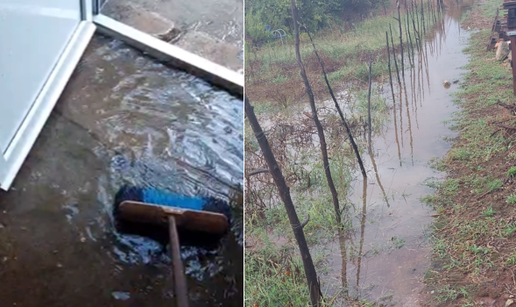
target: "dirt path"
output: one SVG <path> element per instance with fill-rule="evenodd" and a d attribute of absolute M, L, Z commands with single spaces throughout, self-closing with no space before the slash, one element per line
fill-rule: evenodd
<path fill-rule="evenodd" d="M 486 52 L 485 44 L 489 35 L 496 7 L 502 1 L 484 1 L 469 16 L 463 26 L 481 30 L 472 36 L 469 47 L 465 51 L 470 58 L 466 80 L 458 95 L 461 112 L 457 117 L 457 129 L 459 133 L 446 157 L 437 163 L 436 167 L 447 172 L 448 178 L 439 185 L 437 195 L 426 200 L 436 208 L 439 215 L 434 223 L 433 244 L 433 264 L 425 277 L 427 287 L 424 292 L 427 296 L 426 300 L 430 306 L 463 306 L 468 305 L 509 306 L 511 297 L 516 291 L 514 280 L 516 238 L 515 209 L 516 197 L 513 177 L 516 173 L 513 131 L 500 127 L 500 123 L 509 126 L 515 126 L 512 112 L 496 104 L 499 100 L 507 104 L 514 104 L 510 69 L 507 63 L 497 62 L 493 51 Z"/>

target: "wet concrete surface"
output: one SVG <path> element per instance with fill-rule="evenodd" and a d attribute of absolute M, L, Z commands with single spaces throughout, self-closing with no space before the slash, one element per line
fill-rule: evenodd
<path fill-rule="evenodd" d="M 330 295 L 337 295 L 343 288 L 347 289 L 350 296 L 398 306 L 420 306 L 419 295 L 424 286 L 423 277 L 431 263 L 431 244 L 428 240 L 429 228 L 432 221 L 432 208 L 422 203 L 421 198 L 432 193 L 433 189 L 428 186 L 428 181 L 438 181 L 443 178 L 443 174 L 431 168 L 431 160 L 445 155 L 451 145 L 446 139 L 456 135 L 443 121 L 451 119 L 452 113 L 458 110 L 454 104 L 451 94 L 458 89 L 458 83 L 447 89 L 443 85 L 444 80 L 459 80 L 463 72 L 462 67 L 468 63 L 468 58 L 462 53 L 470 34 L 460 28 L 459 19 L 469 8 L 466 2 L 462 7 L 449 8 L 442 23 L 435 26 L 423 52 L 415 58 L 415 66 L 405 72 L 406 93 L 396 94 L 396 104 L 394 109 L 389 84 L 384 85 L 383 93 L 391 106 L 390 121 L 374 139 L 372 153 L 362 155 L 369 176 L 365 182 L 361 178 L 361 174 L 357 173 L 351 187 L 350 201 L 356 205 L 348 214 L 353 217 L 354 231 L 351 235 L 343 235 L 323 247 L 328 254 L 326 263 L 331 273 L 321 276 L 322 287 Z"/>
<path fill-rule="evenodd" d="M 243 106 L 242 101 L 210 86 L 201 80 L 162 65 L 117 41 L 102 37 L 95 37 L 14 182 L 11 191 L 0 193 L 0 306 L 175 306 L 168 255 L 163 254 L 159 245 L 151 240 L 114 233 L 111 212 L 114 194 L 122 184 L 149 186 L 190 195 L 209 195 L 228 200 L 232 186 L 242 182 L 243 158 L 242 149 L 242 128 Z M 241 208 L 234 207 L 231 232 L 222 239 L 215 250 L 184 246 L 181 251 L 185 262 L 191 304 L 195 306 L 241 306 L 243 301 Z"/>
<path fill-rule="evenodd" d="M 243 0 L 228 0 L 208 1 L 196 0 L 190 1 L 164 0 L 109 0 L 104 6 L 101 12 L 106 15 L 149 34 L 157 34 L 169 25 L 175 28 L 181 35 L 174 35 L 173 43 L 181 48 L 236 71 L 243 69 Z"/>

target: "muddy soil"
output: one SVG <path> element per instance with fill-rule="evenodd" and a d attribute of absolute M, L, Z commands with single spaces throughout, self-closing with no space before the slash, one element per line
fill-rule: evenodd
<path fill-rule="evenodd" d="M 142 186 L 151 186 L 188 195 L 210 195 L 228 200 L 231 185 L 241 183 L 243 166 L 242 141 L 243 101 L 215 89 L 199 79 L 167 67 L 114 40 L 95 36 L 9 192 L 0 193 L 0 305 L 29 307 L 54 306 L 174 306 L 169 260 L 156 242 L 137 237 L 114 233 L 111 212 L 114 194 L 121 185 L 126 183 Z M 241 207 L 234 210 L 233 228 L 214 250 L 183 246 L 182 253 L 186 268 L 191 304 L 197 306 L 241 306 L 243 301 Z"/>
<path fill-rule="evenodd" d="M 449 195 L 442 192 L 437 194 L 436 202 L 439 206 L 440 215 L 437 221 L 436 237 L 441 241 L 447 254 L 435 258 L 435 264 L 426 291 L 429 306 L 450 305 L 456 306 L 468 304 L 487 306 L 512 306 L 515 292 L 515 269 L 512 259 L 516 245 L 514 234 L 508 231 L 513 228 L 515 216 L 514 205 L 509 199 L 515 193 L 514 181 L 508 170 L 514 166 L 514 133 L 512 129 L 506 129 L 497 125 L 503 122 L 506 127 L 514 127 L 514 113 L 494 103 L 488 103 L 491 98 L 514 106 L 514 100 L 509 61 L 496 62 L 494 51 L 486 51 L 484 43 L 489 35 L 493 19 L 485 16 L 486 12 L 494 15 L 493 1 L 483 1 L 479 3 L 490 2 L 490 9 L 479 7 L 474 10 L 465 23 L 468 27 L 483 30 L 473 37 L 474 43 L 468 52 L 473 55 L 466 86 L 462 93 L 462 121 L 459 127 L 462 133 L 454 140 L 453 150 L 465 149 L 473 144 L 476 148 L 471 151 L 472 158 L 464 159 L 456 159 L 450 153 L 442 162 L 447 171 L 449 179 L 457 182 L 456 192 Z M 487 178 L 500 180 L 500 187 L 492 190 L 474 190 L 473 178 Z M 438 290 L 446 289 L 450 292 L 459 288 L 467 289 L 468 295 L 449 296 L 447 302 L 439 303 L 438 299 L 444 300 Z M 478 247 L 486 250 L 485 255 L 477 258 L 483 261 L 475 262 L 476 255 L 468 246 Z M 462 229 L 476 223 L 488 225 L 484 231 L 481 226 L 465 234 Z M 488 123 L 481 133 L 474 124 L 479 121 Z M 495 83 L 495 72 L 499 73 L 504 82 Z M 454 259 L 460 259 L 458 265 L 447 267 Z M 474 92 L 473 87 L 482 88 L 481 95 Z M 493 153 L 488 153 L 485 148 L 494 148 Z M 465 132 L 472 129 L 476 129 L 473 134 Z M 488 208 L 493 209 L 492 213 L 486 214 Z M 498 97 L 499 93 L 504 93 L 503 97 Z M 447 206 L 450 202 L 457 206 Z M 482 74 L 482 70 L 489 73 Z"/>
<path fill-rule="evenodd" d="M 366 183 L 358 176 L 352 185 L 350 199 L 356 206 L 349 212 L 356 230 L 350 235 L 344 235 L 325 247 L 329 254 L 326 265 L 330 268 L 330 273 L 322 278 L 323 288 L 334 294 L 339 294 L 339 286 L 347 287 L 351 296 L 402 306 L 417 306 L 420 293 L 424 286 L 422 279 L 430 265 L 431 249 L 427 239 L 427 230 L 432 220 L 432 209 L 421 203 L 420 198 L 433 192 L 426 184 L 429 180 L 439 180 L 443 175 L 430 167 L 431 158 L 443 156 L 451 146 L 445 139 L 455 137 L 444 122 L 458 109 L 453 105 L 451 94 L 458 89 L 463 65 L 467 64 L 468 59 L 462 52 L 470 35 L 459 26 L 460 17 L 471 7 L 462 6 L 448 9 L 441 24 L 435 26 L 422 52 L 415 59 L 415 67 L 405 71 L 406 96 L 403 91 L 401 97 L 396 93 L 397 104 L 393 105 L 389 85 L 384 85 L 384 94 L 391 104 L 389 116 L 391 120 L 373 140 L 373 151 L 362 156 L 368 170 L 368 177 Z M 443 87 L 443 80 L 457 81 L 451 88 Z"/>
<path fill-rule="evenodd" d="M 429 228 L 433 220 L 433 209 L 421 202 L 421 198 L 435 191 L 427 183 L 441 180 L 445 174 L 434 170 L 430 165 L 434 158 L 443 157 L 452 145 L 446 140 L 457 136 L 445 122 L 450 120 L 453 112 L 459 109 L 454 105 L 452 94 L 457 91 L 463 81 L 461 75 L 466 71 L 461 68 L 468 63 L 468 58 L 463 52 L 471 33 L 460 26 L 461 17 L 470 10 L 474 1 L 464 1 L 457 6 L 448 6 L 442 20 L 429 30 L 421 53 L 416 52 L 413 66 L 405 71 L 404 90 L 400 91 L 394 76 L 396 102 L 393 103 L 389 84 L 384 84 L 382 94 L 387 101 L 389 121 L 374 138 L 371 153 L 364 152 L 362 157 L 368 173 L 367 181 L 363 181 L 360 172 L 356 172 L 347 198 L 352 205 L 343 214 L 352 219 L 353 229 L 350 233 L 335 236 L 328 242 L 325 236 L 334 234 L 307 234 L 307 236 L 320 237 L 322 242 L 311 247 L 312 254 L 325 255 L 318 266 L 322 290 L 326 297 L 330 297 L 336 306 L 347 306 L 349 298 L 363 299 L 381 304 L 403 306 L 420 306 L 425 303 L 419 295 L 424 287 L 423 276 L 431 264 L 431 246 L 428 240 Z M 302 108 L 307 105 L 296 106 L 292 110 L 293 126 L 301 125 L 299 118 L 305 118 Z M 332 112 L 332 103 L 318 102 L 321 112 Z M 271 241 L 280 244 L 289 244 L 284 238 L 271 235 Z M 360 136 L 356 136 L 361 146 L 365 149 L 365 140 Z M 263 119 L 264 127 L 273 125 L 270 121 Z M 252 241 L 249 246 L 256 246 L 260 243 Z M 450 82 L 450 86 L 443 86 L 446 80 Z M 406 67 L 409 59 L 405 53 Z M 272 119 L 277 115 L 266 115 Z M 341 204 L 346 203 L 342 195 Z"/>

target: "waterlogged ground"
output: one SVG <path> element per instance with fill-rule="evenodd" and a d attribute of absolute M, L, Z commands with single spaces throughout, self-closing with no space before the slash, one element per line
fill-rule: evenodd
<path fill-rule="evenodd" d="M 444 80 L 459 81 L 463 72 L 460 68 L 469 62 L 462 51 L 470 34 L 460 28 L 457 20 L 447 14 L 443 27 L 436 31 L 436 37 L 427 43 L 423 52 L 415 61 L 422 60 L 422 65 L 406 72 L 407 98 L 402 93 L 402 106 L 400 107 L 398 94 L 395 108 L 391 108 L 391 121 L 373 140 L 372 154 L 364 154 L 363 159 L 369 173 L 365 185 L 359 176 L 353 181 L 349 198 L 356 208 L 350 212 L 356 230 L 351 235 L 347 234 L 324 247 L 329 253 L 326 264 L 331 272 L 323 278 L 323 287 L 330 295 L 337 294 L 342 285 L 349 289 L 351 295 L 372 300 L 384 300 L 404 305 L 416 305 L 419 294 L 423 287 L 422 279 L 430 264 L 431 249 L 428 243 L 427 229 L 432 221 L 432 210 L 421 202 L 421 198 L 433 192 L 427 183 L 440 179 L 442 175 L 430 167 L 431 158 L 443 156 L 451 146 L 445 139 L 455 136 L 445 123 L 457 109 L 453 104 L 451 94 L 458 89 L 457 83 L 447 90 L 443 85 Z M 391 96 L 390 87 L 384 87 L 386 97 Z M 347 278 L 342 280 L 344 274 Z"/>
<path fill-rule="evenodd" d="M 433 219 L 431 208 L 421 202 L 421 198 L 433 192 L 431 183 L 439 180 L 445 175 L 431 168 L 432 159 L 444 156 L 451 146 L 447 140 L 457 135 L 447 125 L 457 108 L 453 102 L 452 94 L 458 90 L 464 70 L 460 68 L 468 63 L 468 59 L 462 52 L 471 34 L 460 27 L 461 17 L 471 8 L 471 2 L 460 6 L 449 7 L 442 20 L 431 28 L 421 52 L 416 52 L 413 66 L 406 70 L 401 91 L 394 74 L 395 103 L 393 103 L 389 82 L 380 87 L 381 95 L 387 100 L 387 122 L 383 115 L 376 115 L 374 124 L 379 129 L 373 136 L 372 151 L 367 153 L 364 135 L 356 135 L 357 141 L 362 150 L 362 158 L 366 167 L 368 178 L 364 181 L 359 171 L 352 172 L 349 193 L 341 192 L 341 206 L 346 207 L 342 213 L 352 221 L 351 231 L 332 236 L 333 231 L 322 235 L 316 224 L 324 224 L 317 212 L 311 211 L 311 221 L 304 230 L 320 277 L 322 292 L 337 306 L 344 306 L 349 298 L 402 306 L 419 306 L 420 294 L 424 286 L 423 278 L 431 262 L 431 249 L 428 229 Z M 306 105 L 291 107 L 294 120 L 290 121 L 290 115 L 262 115 L 261 124 L 269 134 L 272 145 L 281 144 L 282 135 L 297 132 L 310 121 L 310 112 Z M 308 202 L 314 208 L 319 201 L 331 209 L 320 214 L 332 218 L 331 198 L 322 196 L 320 189 L 313 193 L 307 193 L 302 189 L 291 189 L 299 212 L 306 212 L 302 204 Z M 334 133 L 346 134 L 343 130 L 335 131 L 331 115 L 333 102 L 319 103 L 321 117 L 326 123 L 331 159 L 339 159 Z M 363 104 L 357 103 L 344 91 L 338 95 L 345 111 L 357 114 L 351 122 L 357 131 L 363 131 L 357 118 L 365 116 Z M 268 236 L 272 243 L 281 246 L 295 245 L 295 241 L 275 231 L 273 224 L 267 227 Z M 297 151 L 289 149 L 287 156 L 295 161 L 295 165 L 304 163 L 306 171 L 310 173 L 312 163 L 307 163 L 301 149 Z M 338 188 L 340 181 L 347 182 L 343 170 L 332 169 Z M 255 249 L 260 249 L 260 239 L 251 236 L 247 244 L 251 252 Z M 268 182 L 266 175 L 258 175 L 252 182 L 264 185 Z M 376 99 L 373 104 L 373 110 L 384 111 L 383 101 Z M 282 126 L 273 128 L 275 119 L 282 121 Z M 279 155 L 280 165 L 288 159 Z M 450 87 L 443 85 L 444 80 L 450 81 Z M 305 142 L 313 142 L 313 133 Z M 258 213 L 250 218 L 260 220 Z M 311 155 L 320 156 L 316 149 Z M 311 183 L 301 180 L 309 188 Z M 410 61 L 405 53 L 406 64 Z M 284 173 L 292 173 L 288 168 Z M 280 210 L 273 208 L 268 211 Z"/>
<path fill-rule="evenodd" d="M 243 167 L 242 140 L 242 101 L 194 77 L 167 67 L 116 41 L 95 36 L 82 60 L 9 192 L 0 194 L 0 306 L 171 306 L 175 305 L 168 258 L 153 241 L 114 233 L 111 212 L 114 194 L 121 185 L 126 183 L 141 186 L 151 186 L 188 195 L 210 195 L 228 200 L 234 184 L 241 184 Z M 241 204 L 234 208 L 231 232 L 212 250 L 183 246 L 181 252 L 185 261 L 191 304 L 197 306 L 241 306 L 243 281 L 242 221 Z"/>

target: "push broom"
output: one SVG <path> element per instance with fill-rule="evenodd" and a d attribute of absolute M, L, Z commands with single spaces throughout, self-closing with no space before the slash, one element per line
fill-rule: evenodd
<path fill-rule="evenodd" d="M 190 197 L 169 193 L 153 188 L 144 188 L 128 186 L 124 186 L 116 193 L 113 214 L 117 230 L 149 237 L 162 243 L 169 241 L 172 259 L 173 269 L 174 285 L 178 306 L 183 307 L 188 307 L 188 299 L 186 279 L 180 252 L 180 246 L 178 230 L 182 230 L 194 237 L 209 237 L 209 241 L 213 242 L 213 238 L 220 237 L 227 232 L 229 225 L 230 208 L 228 203 L 212 197 Z"/>

